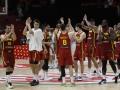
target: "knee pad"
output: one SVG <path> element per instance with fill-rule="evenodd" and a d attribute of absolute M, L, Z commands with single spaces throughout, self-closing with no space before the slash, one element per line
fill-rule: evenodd
<path fill-rule="evenodd" d="M 65 75 L 65 66 L 61 66 L 61 76 L 64 77 L 65 77 L 66 73 Z"/>
<path fill-rule="evenodd" d="M 9 75 L 13 73 L 13 71 L 8 71 L 7 70 L 6 75 Z"/>

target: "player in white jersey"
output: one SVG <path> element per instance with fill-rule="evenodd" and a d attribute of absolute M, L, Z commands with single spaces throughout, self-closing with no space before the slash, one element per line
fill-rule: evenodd
<path fill-rule="evenodd" d="M 43 61 L 42 62 L 43 47 L 44 46 L 44 50 L 45 52 L 46 50 L 46 49 L 44 45 L 43 46 L 43 40 L 44 38 L 42 30 L 39 28 L 39 24 L 40 24 L 39 20 L 35 19 L 33 22 L 33 24 L 34 28 L 31 28 L 31 25 L 30 25 L 32 21 L 30 17 L 26 20 L 26 25 L 24 29 L 23 34 L 26 35 L 28 41 L 29 47 L 29 62 L 32 70 L 33 76 L 34 74 L 33 79 L 32 83 L 31 81 L 30 84 L 31 86 L 35 86 L 39 84 L 38 74 L 40 69 L 41 69 L 40 67 L 42 67 Z M 40 66 L 39 67 L 39 62 L 40 62 Z"/>

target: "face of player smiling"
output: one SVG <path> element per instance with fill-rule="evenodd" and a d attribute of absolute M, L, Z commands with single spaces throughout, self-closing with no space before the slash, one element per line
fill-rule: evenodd
<path fill-rule="evenodd" d="M 34 28 L 37 29 L 39 28 L 39 23 L 35 22 L 34 23 Z"/>

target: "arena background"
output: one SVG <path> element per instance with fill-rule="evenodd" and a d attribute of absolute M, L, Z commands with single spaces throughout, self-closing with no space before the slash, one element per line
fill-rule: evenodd
<path fill-rule="evenodd" d="M 17 35 L 17 39 L 15 47 L 15 54 L 16 62 L 14 74 L 12 77 L 13 85 L 15 86 L 15 90 L 28 90 L 26 89 L 35 90 L 51 90 L 49 89 L 56 90 L 86 90 L 90 89 L 95 90 L 119 90 L 120 88 L 120 83 L 114 85 L 114 76 L 112 71 L 110 67 L 108 65 L 108 72 L 106 76 L 107 80 L 108 80 L 108 84 L 104 85 L 98 85 L 98 82 L 102 79 L 98 77 L 93 73 L 91 78 L 85 78 L 85 80 L 79 81 L 76 82 L 78 86 L 74 87 L 69 86 L 65 87 L 59 86 L 61 83 L 58 79 L 60 75 L 59 70 L 57 69 L 50 69 L 48 76 L 53 79 L 45 81 L 41 80 L 40 85 L 36 87 L 30 87 L 28 83 L 32 80 L 32 75 L 29 64 L 28 55 L 28 45 L 25 45 L 25 36 L 22 35 L 22 32 L 25 25 L 25 21 L 28 16 L 31 16 L 33 20 L 34 19 L 36 18 L 40 19 L 41 23 L 41 28 L 45 23 L 49 23 L 54 28 L 58 20 L 61 16 L 65 17 L 65 21 L 69 16 L 72 20 L 73 27 L 76 23 L 81 21 L 85 13 L 87 14 L 88 18 L 88 19 L 93 18 L 94 18 L 98 26 L 98 24 L 100 24 L 102 19 L 106 19 L 109 21 L 109 25 L 112 26 L 120 21 L 120 13 L 119 9 L 120 5 L 120 1 L 118 0 L 113 0 L 113 3 L 108 3 L 108 0 L 0 0 L 0 13 L 1 11 L 0 18 L 0 34 L 4 33 L 4 29 L 5 25 L 11 23 L 15 25 L 15 32 Z M 3 67 L 2 62 L 2 58 L 0 61 L 0 86 L 0 90 L 6 90 L 5 83 L 4 83 L 6 78 L 5 75 L 5 70 Z M 87 69 L 87 62 L 85 62 L 85 68 L 87 72 Z M 6 7 L 5 2 L 5 1 L 8 1 Z M 42 75 L 43 71 L 39 74 Z M 69 78 L 67 76 L 67 82 Z M 88 73 L 86 72 L 85 71 L 85 75 Z M 7 7 L 8 5 L 8 10 L 6 9 Z M 120 78 L 119 81 L 120 82 Z"/>
<path fill-rule="evenodd" d="M 65 18 L 65 23 L 67 19 L 69 16 L 72 20 L 73 27 L 77 22 L 81 22 L 82 19 L 85 13 L 87 14 L 89 20 L 91 18 L 95 19 L 97 25 L 100 24 L 102 19 L 106 19 L 109 21 L 109 25 L 112 26 L 118 22 L 119 22 L 120 18 L 120 0 L 5 0 L 0 0 L 0 8 L 2 8 L 3 9 L 5 1 L 8 1 L 7 6 L 8 4 L 8 10 L 7 14 L 0 14 L 0 33 L 3 33 L 4 31 L 4 26 L 8 23 L 13 23 L 15 26 L 15 31 L 17 35 L 17 39 L 16 44 L 23 44 L 25 38 L 24 37 L 22 34 L 23 29 L 25 24 L 24 24 L 27 17 L 30 16 L 34 19 L 35 18 L 36 18 L 40 19 L 41 23 L 41 27 L 42 26 L 47 23 L 48 24 L 50 24 L 54 28 L 59 18 L 62 16 Z M 112 1 L 112 3 L 108 2 L 111 1 Z M 2 12 L 1 9 L 0 12 Z"/>

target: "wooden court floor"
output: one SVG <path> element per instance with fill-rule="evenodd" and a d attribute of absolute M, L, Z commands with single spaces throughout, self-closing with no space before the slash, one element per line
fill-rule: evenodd
<path fill-rule="evenodd" d="M 13 83 L 14 89 L 12 90 L 120 90 L 120 82 L 117 84 L 113 83 L 109 83 L 102 85 L 95 84 L 91 83 L 92 84 L 88 83 L 90 84 L 78 84 L 74 87 L 72 87 L 69 85 L 68 84 L 65 88 L 65 86 L 61 86 L 60 84 L 53 85 L 55 84 L 40 84 L 37 86 L 32 87 L 29 85 L 30 84 L 25 82 L 19 83 L 20 82 L 14 83 L 16 82 Z M 31 72 L 30 68 L 15 68 L 14 74 L 12 75 L 22 75 L 20 74 L 25 75 L 32 75 Z M 0 83 L 0 90 L 11 90 L 7 88 L 6 89 L 5 83 Z M 0 68 L 0 77 L 4 77 L 5 75 L 5 70 L 4 68 Z M 24 61 L 24 60 L 22 61 L 17 61 L 16 64 L 20 64 L 20 63 L 24 64 L 28 63 L 28 61 Z M 108 70 L 111 71 L 110 67 L 108 67 Z M 87 70 L 87 66 L 86 69 L 84 70 Z"/>

